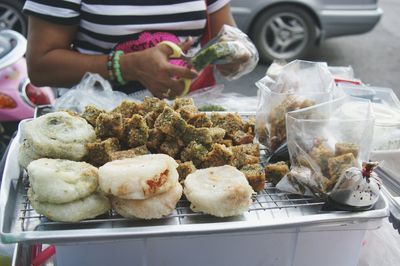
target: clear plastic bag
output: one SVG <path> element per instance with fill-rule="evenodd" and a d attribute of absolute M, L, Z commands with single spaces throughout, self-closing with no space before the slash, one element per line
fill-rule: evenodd
<path fill-rule="evenodd" d="M 337 94 L 342 95 L 337 90 L 335 83 L 326 63 L 311 62 L 296 60 L 282 67 L 278 64 L 273 64 L 275 71 L 268 71 L 266 76 L 255 84 L 259 89 L 258 93 L 259 101 L 257 110 L 256 127 L 256 133 L 258 141 L 266 146 L 269 152 L 273 152 L 286 141 L 286 131 L 285 114 L 288 112 L 308 107 L 317 104 L 330 101 L 335 98 Z M 272 77 L 268 76 L 268 72 L 272 73 Z"/>
<path fill-rule="evenodd" d="M 243 112 L 255 112 L 257 107 L 258 100 L 257 96 L 246 96 L 239 93 L 223 93 L 224 85 L 220 84 L 215 86 L 202 89 L 189 93 L 186 97 L 192 98 L 201 111 L 220 111 Z"/>
<path fill-rule="evenodd" d="M 313 194 L 322 195 L 328 193 L 346 170 L 352 167 L 361 167 L 362 161 L 368 161 L 372 143 L 374 124 L 374 117 L 371 103 L 366 100 L 345 96 L 333 101 L 327 102 L 304 109 L 287 113 L 286 117 L 287 129 L 287 139 L 292 171 L 283 178 L 277 186 L 281 190 L 305 194 L 306 190 Z M 364 108 L 355 110 L 351 114 L 345 106 L 352 103 L 363 104 Z"/>
<path fill-rule="evenodd" d="M 352 66 L 348 65 L 350 66 L 329 66 L 328 68 L 331 73 L 334 77 L 336 79 L 338 79 L 351 80 L 355 78 L 354 73 Z"/>
<path fill-rule="evenodd" d="M 135 99 L 122 92 L 117 91 L 113 91 L 109 82 L 101 77 L 100 75 L 91 73 L 86 73 L 82 79 L 81 82 L 69 90 L 55 101 L 55 110 L 70 110 L 81 114 L 87 105 L 94 105 L 98 108 L 109 111 L 119 105 L 122 101 L 127 99 L 131 100 L 135 100 Z"/>
<path fill-rule="evenodd" d="M 232 68 L 232 72 L 228 74 L 222 74 L 222 76 L 228 80 L 235 80 L 250 72 L 256 67 L 259 60 L 258 51 L 247 35 L 234 26 L 224 25 L 217 36 L 208 42 L 195 56 L 192 61 L 195 68 L 199 70 L 203 68 L 210 63 L 215 64 L 238 64 L 237 67 Z"/>

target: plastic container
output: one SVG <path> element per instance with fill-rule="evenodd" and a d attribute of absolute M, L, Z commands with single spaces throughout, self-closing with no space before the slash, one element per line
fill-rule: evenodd
<path fill-rule="evenodd" d="M 373 144 L 372 150 L 377 151 L 400 150 L 400 101 L 396 96 L 392 89 L 386 88 L 351 85 L 347 84 L 341 86 L 346 93 L 352 96 L 371 100 L 373 103 L 373 107 L 375 118 L 375 122 Z M 352 104 L 344 107 L 348 109 L 347 113 L 357 113 L 356 110 L 363 107 L 360 105 Z"/>

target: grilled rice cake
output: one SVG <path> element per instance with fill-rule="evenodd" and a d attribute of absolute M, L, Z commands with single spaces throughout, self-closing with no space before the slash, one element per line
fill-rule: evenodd
<path fill-rule="evenodd" d="M 115 196 L 111 197 L 111 202 L 114 210 L 119 214 L 124 217 L 129 218 L 152 219 L 158 219 L 163 217 L 172 213 L 175 208 L 177 203 L 182 195 L 182 186 L 177 182 L 172 188 L 167 191 L 162 193 L 143 200 L 136 200 L 122 199 Z"/>
<path fill-rule="evenodd" d="M 49 219 L 53 221 L 62 222 L 76 222 L 87 219 L 90 219 L 105 213 L 111 209 L 109 199 L 100 193 L 93 193 L 86 197 L 74 201 L 61 204 L 56 204 L 37 201 L 34 193 L 31 188 L 28 192 L 28 196 L 30 200 L 32 206 L 36 212 L 43 215 Z"/>
<path fill-rule="evenodd" d="M 252 202 L 251 196 L 254 192 L 243 173 L 231 166 L 226 165 L 219 167 L 214 167 L 197 170 L 193 173 L 187 176 L 184 183 L 184 193 L 186 197 L 191 203 L 191 209 L 196 212 L 202 212 L 219 217 L 226 217 L 240 215 L 248 210 Z"/>
<path fill-rule="evenodd" d="M 113 161 L 106 164 L 99 168 L 99 184 L 102 191 L 120 198 L 137 200 L 144 199 L 163 193 L 173 187 L 178 181 L 179 176 L 176 169 L 178 165 L 172 157 L 164 154 L 149 154 L 127 159 Z"/>
<path fill-rule="evenodd" d="M 86 144 L 95 141 L 96 136 L 92 126 L 84 119 L 75 115 L 72 115 L 66 112 L 55 112 L 44 115 L 26 123 L 21 132 L 22 139 L 24 140 L 19 150 L 19 161 L 23 167 L 26 167 L 32 159 L 45 158 L 53 158 L 66 159 L 76 161 L 82 160 L 87 153 Z"/>
<path fill-rule="evenodd" d="M 95 191 L 98 187 L 98 169 L 90 164 L 84 162 L 80 162 L 58 159 L 51 159 L 43 158 L 34 161 L 29 164 L 27 168 L 30 184 L 32 189 L 35 193 L 35 200 L 43 202 L 58 204 L 70 202 L 86 197 Z"/>

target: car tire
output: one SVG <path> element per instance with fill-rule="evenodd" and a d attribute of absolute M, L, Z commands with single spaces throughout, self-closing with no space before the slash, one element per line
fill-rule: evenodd
<path fill-rule="evenodd" d="M 7 29 L 11 29 L 16 31 L 20 33 L 25 36 L 27 35 L 27 20 L 26 16 L 22 13 L 22 9 L 25 1 L 19 0 L 0 0 L 0 30 Z"/>
<path fill-rule="evenodd" d="M 315 47 L 316 39 L 317 27 L 314 20 L 308 12 L 300 7 L 289 5 L 283 5 L 270 8 L 265 11 L 258 16 L 253 24 L 251 31 L 251 36 L 259 52 L 261 60 L 268 63 L 274 60 L 284 60 L 289 61 L 303 58 L 311 49 Z"/>

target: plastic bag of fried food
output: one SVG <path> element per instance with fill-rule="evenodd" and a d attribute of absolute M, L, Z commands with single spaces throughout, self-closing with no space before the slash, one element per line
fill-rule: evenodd
<path fill-rule="evenodd" d="M 332 100 L 337 89 L 332 76 L 328 69 L 327 64 L 323 63 L 295 60 L 288 64 L 279 67 L 277 72 L 276 62 L 269 69 L 266 76 L 255 84 L 259 89 L 258 93 L 259 101 L 257 112 L 256 125 L 256 134 L 258 141 L 266 146 L 270 153 L 274 151 L 286 141 L 286 121 L 285 116 L 287 112 L 293 111 L 309 107 L 313 105 L 325 102 Z"/>
<path fill-rule="evenodd" d="M 361 167 L 361 163 L 368 160 L 371 147 L 373 133 L 374 119 L 371 103 L 366 100 L 344 96 L 333 101 L 321 104 L 308 108 L 287 113 L 287 138 L 291 164 L 291 170 L 276 186 L 282 190 L 305 195 L 323 195 L 330 192 L 333 187 L 342 174 L 348 169 L 352 167 Z M 363 105 L 364 108 L 350 114 L 344 106 L 356 102 Z"/>

